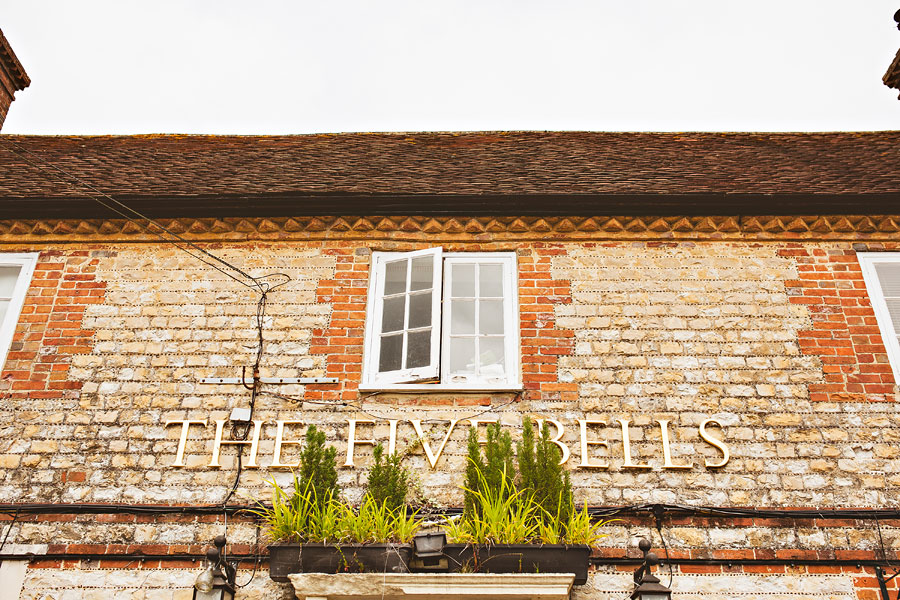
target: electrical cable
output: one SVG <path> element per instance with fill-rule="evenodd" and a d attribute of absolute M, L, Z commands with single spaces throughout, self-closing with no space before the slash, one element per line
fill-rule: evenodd
<path fill-rule="evenodd" d="M 285 395 L 274 392 L 268 391 L 263 388 L 260 393 L 299 404 L 307 403 L 310 404 L 335 406 L 351 408 L 373 418 L 383 420 L 390 420 L 393 416 L 376 414 L 364 408 L 359 403 L 348 401 L 330 401 L 324 400 L 320 401 Z M 478 412 L 467 415 L 458 419 L 460 421 L 468 420 L 487 413 L 500 410 L 519 400 L 522 396 L 524 392 L 519 389 L 511 399 L 496 406 L 492 406 Z M 420 422 L 431 424 L 445 422 L 446 419 L 425 419 Z M 413 391 L 391 392 L 389 393 L 408 394 L 422 393 L 422 389 Z M 382 394 L 384 392 L 378 392 L 361 397 L 360 401 L 378 394 Z"/>
<path fill-rule="evenodd" d="M 89 183 L 45 160 L 41 157 L 2 136 L 0 140 L 7 146 L 5 150 L 14 155 L 40 171 L 77 190 L 79 185 L 97 195 L 86 195 L 101 205 L 143 229 L 178 247 L 196 259 L 217 270 L 246 287 L 258 288 L 261 292 L 265 290 L 262 284 L 255 278 L 236 266 L 218 257 L 153 220 L 145 215 L 121 202 L 109 194 L 98 189 Z M 179 244 L 189 246 L 203 255 L 237 273 L 252 282 L 252 286 L 219 267 L 183 248 Z M 135 215 L 174 238 L 177 242 L 166 238 L 151 229 L 149 225 L 145 226 L 127 213 Z M 30 155 L 55 171 L 61 173 L 64 177 L 55 174 L 25 157 L 22 153 Z M 19 152 L 9 149 L 9 145 L 14 146 Z M 104 200 L 97 196 L 101 196 L 110 202 Z"/>
<path fill-rule="evenodd" d="M 670 578 L 667 587 L 671 588 L 673 580 L 673 569 L 666 541 L 662 531 L 662 519 L 664 515 L 664 511 L 660 508 L 660 504 L 654 507 L 653 513 L 655 520 L 656 529 L 663 546 L 666 558 L 666 562 L 669 568 L 669 572 Z"/>
<path fill-rule="evenodd" d="M 58 167 L 36 154 L 5 138 L 0 138 L 4 143 L 4 149 L 36 169 L 76 190 L 80 187 L 95 193 L 86 195 L 105 208 L 181 250 L 195 259 L 223 274 L 249 289 L 256 289 L 260 295 L 257 305 L 257 314 L 258 346 L 253 369 L 254 382 L 250 402 L 250 415 L 243 431 L 236 424 L 232 426 L 232 439 L 246 440 L 252 423 L 252 418 L 260 385 L 259 372 L 264 349 L 264 318 L 268 293 L 285 285 L 293 279 L 285 273 L 273 273 L 257 277 L 252 276 L 240 268 L 211 253 L 160 224 L 78 177 Z M 227 504 L 234 494 L 239 484 L 242 472 L 242 446 L 238 446 L 235 481 L 221 504 L 224 520 L 225 534 L 227 540 Z M 28 159 L 25 153 L 52 169 L 55 173 Z M 284 281 L 272 285 L 266 280 L 275 277 L 283 277 Z M 229 269 L 252 283 L 248 283 L 222 267 Z M 168 239 L 153 228 L 159 229 L 173 239 Z M 137 221 L 134 216 L 147 221 L 147 225 Z M 10 145 L 16 148 L 19 152 L 9 149 Z M 12 524 L 5 535 L 8 537 Z M 0 545 L 1 551 L 6 539 Z M 188 247 L 199 253 L 191 252 Z"/>
<path fill-rule="evenodd" d="M 18 519 L 19 515 L 19 511 L 17 510 L 10 523 L 7 529 L 3 539 L 0 543 L 0 552 L 1 552 L 7 541 L 11 531 L 13 527 L 16 523 Z"/>

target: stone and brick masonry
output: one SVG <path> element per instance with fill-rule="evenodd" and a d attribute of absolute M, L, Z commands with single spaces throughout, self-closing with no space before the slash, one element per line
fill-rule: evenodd
<path fill-rule="evenodd" d="M 289 470 L 270 470 L 277 419 L 318 423 L 341 453 L 345 452 L 347 418 L 377 420 L 365 433 L 387 441 L 389 419 L 400 419 L 398 440 L 412 439 L 411 417 L 423 420 L 433 448 L 439 446 L 451 419 L 463 419 L 451 433 L 436 470 L 419 450 L 409 458 L 422 498 L 438 506 L 458 506 L 468 417 L 495 417 L 515 429 L 525 413 L 563 423 L 577 501 L 599 506 L 657 503 L 734 507 L 813 508 L 897 508 L 900 503 L 897 391 L 855 256 L 854 244 L 863 241 L 869 250 L 900 250 L 892 235 L 858 232 L 799 235 L 786 231 L 767 234 L 751 227 L 724 235 L 674 228 L 639 232 L 610 228 L 570 234 L 542 231 L 541 219 L 499 231 L 476 231 L 462 218 L 457 231 L 444 220 L 394 218 L 389 227 L 357 231 L 313 218 L 261 227 L 262 219 L 223 235 L 197 233 L 196 241 L 254 275 L 283 271 L 293 279 L 267 298 L 263 377 L 337 377 L 339 384 L 270 386 L 259 398 L 254 418 L 263 420 L 258 469 L 245 469 L 235 498 L 239 503 L 268 497 L 267 478 L 287 481 Z M 200 384 L 200 377 L 236 377 L 257 351 L 256 295 L 169 245 L 130 238 L 120 226 L 84 228 L 59 222 L 3 225 L 2 251 L 42 253 L 0 382 L 3 424 L 0 428 L 0 500 L 9 503 L 217 504 L 227 495 L 235 470 L 233 448 L 223 448 L 222 469 L 208 468 L 216 421 L 248 401 L 240 386 Z M 418 249 L 435 245 L 450 251 L 516 251 L 518 263 L 523 394 L 359 394 L 370 251 Z M 661 527 L 672 559 L 732 559 L 736 564 L 675 566 L 676 598 L 726 598 L 740 590 L 760 598 L 876 598 L 878 588 L 871 567 L 827 562 L 898 559 L 900 521 L 721 517 L 666 517 Z M 185 598 L 200 564 L 193 560 L 224 526 L 221 515 L 21 514 L 11 526 L 2 553 L 34 553 L 21 598 L 119 597 Z M 634 557 L 633 538 L 643 534 L 661 546 L 651 518 L 631 516 L 610 524 L 598 558 Z M 600 566 L 578 599 L 622 598 L 630 591 L 628 567 Z M 590 433 L 609 443 L 608 469 L 582 468 L 578 418 L 611 423 Z M 259 542 L 253 521 L 239 515 L 229 519 L 228 537 L 234 553 L 254 553 Z M 721 455 L 696 435 L 701 421 L 713 417 L 732 457 L 721 469 L 703 466 Z M 371 449 L 359 445 L 357 467 L 341 470 L 341 482 L 350 497 L 359 497 Z M 624 469 L 617 419 L 628 419 L 633 460 L 650 463 L 650 469 Z M 659 419 L 667 419 L 674 460 L 694 468 L 662 470 Z M 288 593 L 262 573 L 240 595 L 247 599 Z M 188 419 L 208 422 L 189 429 L 183 468 L 173 468 L 181 429 L 165 422 Z M 252 562 L 242 564 L 239 580 L 248 580 Z M 291 460 L 297 450 L 285 447 L 283 461 Z M 146 560 L 116 559 L 143 553 Z"/>

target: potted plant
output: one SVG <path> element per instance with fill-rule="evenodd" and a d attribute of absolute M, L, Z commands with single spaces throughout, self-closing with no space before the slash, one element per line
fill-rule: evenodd
<path fill-rule="evenodd" d="M 494 573 L 515 572 L 575 573 L 575 584 L 586 584 L 591 545 L 604 536 L 598 532 L 603 523 L 594 523 L 585 505 L 580 511 L 575 509 L 569 476 L 559 463 L 560 451 L 550 440 L 548 427 L 545 423 L 537 440 L 530 419 L 525 418 L 523 439 L 518 448 L 518 478 L 515 473 L 511 440 L 508 433 L 502 433 L 498 424 L 489 425 L 483 459 L 477 437 L 470 431 L 465 489 L 465 507 L 461 517 L 447 520 L 444 528 L 450 541 L 444 548 L 444 553 L 456 570 Z"/>
<path fill-rule="evenodd" d="M 325 448 L 325 435 L 311 425 L 307 430 L 299 472 L 294 474 L 292 490 L 286 491 L 272 481 L 273 493 L 271 508 L 261 504 L 252 512 L 262 519 L 268 537 L 274 542 L 269 546 L 270 560 L 270 577 L 277 581 L 288 581 L 288 574 L 300 572 L 388 572 L 406 571 L 410 553 L 410 542 L 420 525 L 414 514 L 408 514 L 405 508 L 405 486 L 409 478 L 396 456 L 384 457 L 383 447 L 376 446 L 375 463 L 370 471 L 366 494 L 358 509 L 340 499 L 336 483 L 337 479 L 334 448 Z"/>

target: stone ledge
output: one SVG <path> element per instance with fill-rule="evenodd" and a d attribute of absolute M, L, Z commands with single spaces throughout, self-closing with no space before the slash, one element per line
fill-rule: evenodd
<path fill-rule="evenodd" d="M 568 600 L 574 580 L 574 574 L 476 574 L 422 573 L 400 574 L 388 573 L 338 574 L 301 573 L 289 576 L 299 599 L 310 600 L 395 600 L 458 600 L 468 598 L 500 600 Z"/>

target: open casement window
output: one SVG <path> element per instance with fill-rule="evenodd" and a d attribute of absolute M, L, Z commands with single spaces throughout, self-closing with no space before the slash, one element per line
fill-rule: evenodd
<path fill-rule="evenodd" d="M 0 368 L 4 363 L 11 344 L 37 259 L 38 253 L 26 253 L 24 254 L 0 254 Z"/>
<path fill-rule="evenodd" d="M 441 274 L 442 250 L 438 248 L 406 253 L 373 253 L 373 279 L 370 283 L 370 311 L 369 346 L 372 368 L 370 383 L 377 385 L 420 382 L 438 379 L 439 369 Z"/>
<path fill-rule="evenodd" d="M 440 248 L 406 253 L 373 253 L 367 315 L 366 348 L 361 389 L 446 389 L 481 390 L 518 389 L 521 385 L 519 376 L 516 266 L 515 253 L 442 253 Z"/>
<path fill-rule="evenodd" d="M 867 290 L 895 378 L 895 382 L 900 383 L 900 252 L 859 252 L 858 256 Z"/>

